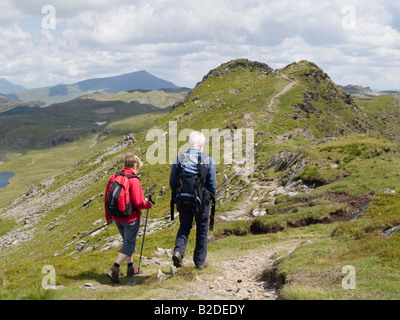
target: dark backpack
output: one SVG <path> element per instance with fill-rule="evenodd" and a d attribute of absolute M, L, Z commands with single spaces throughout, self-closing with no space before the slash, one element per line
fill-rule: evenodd
<path fill-rule="evenodd" d="M 210 191 L 206 189 L 207 177 L 207 166 L 203 163 L 201 163 L 201 159 L 204 159 L 209 156 L 203 153 L 199 154 L 197 165 L 198 173 L 196 174 L 183 176 L 182 171 L 182 164 L 185 160 L 186 156 L 183 152 L 179 157 L 177 167 L 177 177 L 176 182 L 172 189 L 171 206 L 171 220 L 174 220 L 174 204 L 176 204 L 178 211 L 192 212 L 192 213 L 196 214 L 200 213 L 204 206 L 212 202 L 212 206 L 210 224 L 210 230 L 213 230 L 215 207 L 215 202 L 214 197 Z"/>
<path fill-rule="evenodd" d="M 130 216 L 133 211 L 133 207 L 132 202 L 130 198 L 129 185 L 129 179 L 135 178 L 140 179 L 136 176 L 132 175 L 125 175 L 124 171 L 118 172 L 112 176 L 107 186 L 106 194 L 105 196 L 106 200 L 105 200 L 107 211 L 111 216 L 119 218 L 126 218 Z"/>

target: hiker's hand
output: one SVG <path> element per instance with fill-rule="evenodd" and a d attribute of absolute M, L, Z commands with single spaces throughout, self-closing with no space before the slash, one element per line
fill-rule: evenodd
<path fill-rule="evenodd" d="M 152 203 L 150 201 L 146 201 L 144 205 L 145 206 L 144 209 L 148 209 L 147 210 L 152 208 Z"/>
<path fill-rule="evenodd" d="M 105 222 L 107 222 L 107 225 L 111 225 L 113 223 L 113 219 L 109 219 Z"/>

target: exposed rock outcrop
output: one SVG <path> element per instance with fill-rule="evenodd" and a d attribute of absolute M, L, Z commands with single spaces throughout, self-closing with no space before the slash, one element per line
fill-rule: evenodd
<path fill-rule="evenodd" d="M 224 75 L 237 68 L 243 68 L 248 69 L 252 72 L 256 72 L 262 75 L 267 75 L 272 73 L 273 69 L 267 65 L 263 63 L 252 61 L 245 59 L 237 59 L 223 64 L 217 68 L 210 71 L 207 75 L 203 77 L 202 82 L 206 80 L 211 77 L 223 77 Z"/>
<path fill-rule="evenodd" d="M 267 164 L 266 169 L 273 167 L 275 167 L 275 172 L 283 171 L 282 173 L 278 178 L 280 185 L 284 186 L 288 190 L 292 189 L 296 191 L 301 191 L 299 190 L 307 191 L 308 188 L 306 187 L 301 179 L 297 180 L 296 181 L 296 177 L 303 173 L 307 165 L 307 161 L 301 153 L 286 151 L 280 151 L 271 157 L 271 158 Z"/>
<path fill-rule="evenodd" d="M 377 192 L 374 193 L 372 197 L 364 202 L 361 207 L 351 213 L 349 218 L 348 221 L 350 222 L 358 220 L 363 217 L 367 210 L 372 199 L 378 194 L 383 193 L 393 194 L 397 193 L 393 190 L 388 188 L 377 191 Z"/>

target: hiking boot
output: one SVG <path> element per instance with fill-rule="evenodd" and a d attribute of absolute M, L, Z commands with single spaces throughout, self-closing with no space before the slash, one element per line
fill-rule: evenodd
<path fill-rule="evenodd" d="M 200 265 L 196 265 L 196 267 L 198 270 L 202 270 L 207 267 L 209 266 L 209 262 L 207 261 L 204 262 L 204 263 Z"/>
<path fill-rule="evenodd" d="M 143 272 L 143 270 L 142 269 L 138 269 L 133 266 L 127 268 L 127 275 L 125 276 L 130 277 L 132 277 L 137 274 L 142 274 Z"/>
<path fill-rule="evenodd" d="M 119 268 L 112 266 L 109 271 L 108 271 L 106 275 L 110 278 L 111 282 L 115 283 L 113 284 L 118 284 L 120 283 L 119 276 Z"/>
<path fill-rule="evenodd" d="M 175 251 L 172 257 L 173 263 L 176 268 L 179 268 L 183 266 L 183 258 L 181 254 L 177 251 Z"/>

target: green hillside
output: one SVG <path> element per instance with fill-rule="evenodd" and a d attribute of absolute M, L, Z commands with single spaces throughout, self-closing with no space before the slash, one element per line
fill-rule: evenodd
<path fill-rule="evenodd" d="M 399 119 L 400 97 L 392 96 L 378 96 L 380 97 L 366 98 L 355 98 L 355 101 L 365 115 L 370 121 L 371 130 L 370 135 L 381 138 L 385 138 L 398 142 L 400 141 L 399 128 Z"/>
<path fill-rule="evenodd" d="M 4 161 L 4 154 L 14 149 L 14 152 L 22 152 L 27 149 L 49 147 L 55 146 L 64 143 L 76 141 L 89 135 L 104 130 L 104 124 L 109 123 L 135 115 L 155 113 L 162 114 L 169 111 L 161 109 L 169 107 L 181 99 L 187 94 L 189 90 L 172 90 L 168 92 L 163 91 L 135 92 L 122 92 L 115 94 L 96 93 L 88 95 L 66 102 L 52 105 L 46 108 L 40 108 L 18 107 L 0 114 L 0 150 L 2 150 Z M 143 127 L 139 126 L 134 132 L 141 131 Z"/>
<path fill-rule="evenodd" d="M 44 103 L 40 101 L 31 101 L 26 103 L 18 102 L 14 100 L 11 100 L 7 98 L 4 96 L 0 95 L 0 113 L 6 112 L 15 108 L 20 107 L 39 107 L 43 105 Z"/>
<path fill-rule="evenodd" d="M 92 137 L 54 148 L 28 152 L 0 165 L 0 171 L 17 173 L 7 188 L 0 191 L 1 204 L 0 215 L 0 253 L 1 277 L 0 298 L 9 299 L 289 299 L 397 299 L 400 288 L 397 280 L 399 233 L 382 236 L 384 232 L 400 224 L 398 216 L 400 167 L 397 137 L 380 122 L 385 112 L 396 112 L 397 100 L 358 100 L 345 93 L 315 64 L 305 61 L 295 63 L 277 71 L 262 63 L 239 59 L 224 64 L 213 70 L 186 96 L 174 104 L 170 111 L 143 123 L 147 115 L 139 115 L 116 122 L 109 120 L 108 127 L 116 130 L 114 135 Z M 194 233 L 189 237 L 187 265 L 173 274 L 168 251 L 173 247 L 179 219 L 169 222 L 169 163 L 152 163 L 155 157 L 165 161 L 160 154 L 150 152 L 157 141 L 148 138 L 148 133 L 156 133 L 167 151 L 181 147 L 186 143 L 184 129 L 205 130 L 209 135 L 208 153 L 221 160 L 217 165 L 217 210 L 215 230 L 210 233 L 209 255 L 210 267 L 198 272 L 190 262 L 194 244 Z M 103 195 L 109 176 L 122 168 L 124 154 L 134 152 L 146 163 L 139 173 L 145 194 L 153 193 L 156 204 L 151 210 L 144 250 L 144 274 L 131 278 L 121 277 L 121 286 L 113 286 L 104 274 L 114 262 L 119 246 L 117 228 L 113 225 L 92 236 L 73 242 L 104 223 Z M 221 135 L 223 129 L 231 129 L 235 122 L 243 131 L 243 140 L 236 145 L 243 147 L 243 155 L 249 134 L 254 133 L 254 170 L 243 175 L 238 174 L 250 163 L 243 163 L 236 157 L 227 162 L 223 156 L 230 152 Z M 43 277 L 42 268 L 47 265 L 56 268 L 56 290 L 44 290 L 41 285 Z M 345 289 L 343 267 L 351 265 L 355 270 L 355 289 Z M 182 136 L 176 142 L 170 132 L 174 125 Z M 397 117 L 390 117 L 390 125 L 398 126 Z M 219 148 L 213 149 L 216 140 L 220 140 Z M 130 122 L 144 126 L 130 127 Z M 350 222 L 354 215 L 361 218 Z M 28 179 L 24 172 L 32 172 Z M 65 162 L 57 161 L 56 155 Z"/>

